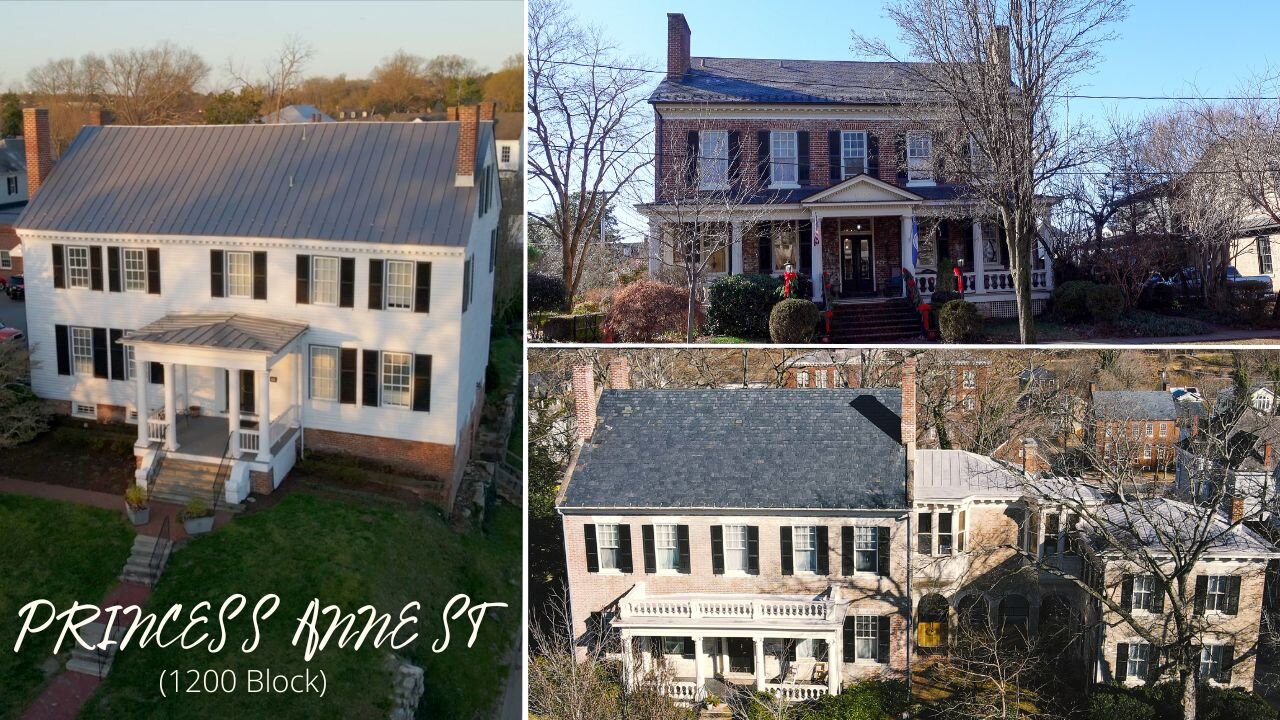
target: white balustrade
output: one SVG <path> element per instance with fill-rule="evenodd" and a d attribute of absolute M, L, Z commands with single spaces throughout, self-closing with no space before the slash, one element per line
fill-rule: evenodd
<path fill-rule="evenodd" d="M 673 681 L 668 690 L 668 696 L 675 700 L 693 702 L 700 700 L 700 695 L 699 688 L 695 682 L 685 681 Z"/>
<path fill-rule="evenodd" d="M 168 425 L 164 419 L 159 419 L 152 417 L 147 419 L 148 437 L 151 442 L 166 442 Z"/>
<path fill-rule="evenodd" d="M 764 620 L 790 620 L 801 619 L 830 620 L 835 604 L 827 601 L 746 599 L 646 599 L 624 600 L 620 603 L 622 618 L 648 617 L 661 618 L 726 618 Z"/>
<path fill-rule="evenodd" d="M 260 448 L 260 435 L 258 430 L 254 429 L 247 429 L 242 427 L 238 432 L 239 440 L 239 449 L 243 452 L 258 452 Z"/>
<path fill-rule="evenodd" d="M 771 693 L 785 701 L 806 701 L 818 699 L 829 693 L 826 685 L 797 684 L 786 684 L 766 683 L 764 687 L 766 692 Z"/>

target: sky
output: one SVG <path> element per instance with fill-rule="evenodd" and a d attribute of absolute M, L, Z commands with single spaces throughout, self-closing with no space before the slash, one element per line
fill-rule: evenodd
<path fill-rule="evenodd" d="M 0 89 L 23 82 L 29 69 L 53 58 L 79 57 L 88 52 L 104 54 L 116 49 L 151 46 L 164 39 L 197 51 L 212 69 L 210 83 L 215 86 L 224 79 L 228 57 L 256 71 L 277 51 L 286 37 L 296 33 L 316 51 L 307 69 L 308 75 L 345 75 L 365 78 L 375 65 L 398 49 L 429 58 L 441 54 L 456 54 L 473 59 L 483 68 L 496 71 L 507 57 L 523 53 L 525 29 L 523 2 L 515 0 L 426 1 L 422 0 L 326 2 L 322 0 L 270 2 L 234 0 L 171 2 L 128 2 L 24 0 L 4 3 L 5 48 L 0 57 Z"/>

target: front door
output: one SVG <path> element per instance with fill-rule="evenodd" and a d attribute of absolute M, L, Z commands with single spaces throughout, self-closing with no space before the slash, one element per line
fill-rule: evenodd
<path fill-rule="evenodd" d="M 849 232 L 841 234 L 841 256 L 842 296 L 870 295 L 874 293 L 874 267 L 872 253 L 872 234 Z"/>
<path fill-rule="evenodd" d="M 750 638 L 727 638 L 727 653 L 729 657 L 729 671 L 735 673 L 747 673 L 754 674 L 754 641 Z"/>
<path fill-rule="evenodd" d="M 251 414 L 255 412 L 255 393 L 254 372 L 249 370 L 240 370 L 240 407 L 242 414 Z M 223 396 L 227 401 L 224 406 L 224 412 L 230 412 L 228 370 L 223 370 Z"/>

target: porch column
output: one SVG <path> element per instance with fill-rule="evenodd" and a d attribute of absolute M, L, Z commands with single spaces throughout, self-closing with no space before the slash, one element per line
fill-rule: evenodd
<path fill-rule="evenodd" d="M 693 636 L 694 650 L 695 676 L 695 687 L 694 700 L 698 701 L 705 695 L 705 676 L 703 646 L 703 638 L 700 636 Z"/>
<path fill-rule="evenodd" d="M 973 222 L 972 237 L 974 264 L 973 271 L 975 275 L 975 281 L 974 294 L 985 294 L 985 283 L 984 279 L 985 267 L 985 251 L 983 239 L 983 231 L 981 221 L 975 218 Z"/>
<path fill-rule="evenodd" d="M 912 246 L 912 233 L 914 218 L 913 212 L 901 215 L 901 268 L 915 276 L 918 272 L 912 260 L 911 252 Z M 902 297 L 908 297 L 906 278 L 903 278 Z"/>
<path fill-rule="evenodd" d="M 229 438 L 232 457 L 238 458 L 240 453 L 240 445 L 239 436 L 241 416 L 241 405 L 240 370 L 230 368 L 227 372 L 227 395 Z"/>
<path fill-rule="evenodd" d="M 135 404 L 138 420 L 138 438 L 137 443 L 139 447 L 144 447 L 150 444 L 149 425 L 149 410 L 147 398 L 147 387 L 149 380 L 149 372 L 143 369 L 149 367 L 147 363 L 137 356 L 137 349 L 135 345 L 135 370 L 136 398 Z"/>
<path fill-rule="evenodd" d="M 271 369 L 269 365 L 256 375 L 260 378 L 257 402 L 260 408 L 259 415 L 259 449 L 257 457 L 258 462 L 269 462 L 271 458 L 271 410 L 270 403 Z"/>
<path fill-rule="evenodd" d="M 624 686 L 630 690 L 632 679 L 634 676 L 634 645 L 632 637 L 628 630 L 620 630 L 622 654 L 623 676 Z"/>
<path fill-rule="evenodd" d="M 731 245 L 729 274 L 741 274 L 745 272 L 743 264 L 742 248 L 743 226 L 743 222 L 733 222 L 731 225 Z"/>
<path fill-rule="evenodd" d="M 754 657 L 755 685 L 757 691 L 763 691 L 765 683 L 764 650 L 764 638 L 760 636 L 753 636 Z"/>
<path fill-rule="evenodd" d="M 179 448 L 176 438 L 177 419 L 175 389 L 176 380 L 173 363 L 163 363 L 164 383 L 165 420 L 167 426 L 164 448 L 168 451 L 175 451 Z"/>
<path fill-rule="evenodd" d="M 839 694 L 842 686 L 842 665 L 843 661 L 842 628 L 834 631 L 828 645 L 827 659 L 828 671 L 828 692 L 833 695 Z"/>
<path fill-rule="evenodd" d="M 818 303 L 823 300 L 823 278 L 821 233 L 822 217 L 816 216 L 811 219 L 811 237 L 807 240 L 810 248 L 812 261 L 812 284 L 813 302 Z"/>
<path fill-rule="evenodd" d="M 652 219 L 649 221 L 648 234 L 648 271 L 651 278 L 655 278 L 660 274 L 661 262 L 661 254 L 663 250 L 660 240 L 661 236 L 661 226 L 657 220 Z"/>

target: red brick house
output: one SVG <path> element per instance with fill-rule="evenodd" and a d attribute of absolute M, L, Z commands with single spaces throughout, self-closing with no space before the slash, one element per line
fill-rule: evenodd
<path fill-rule="evenodd" d="M 1003 233 L 993 219 L 975 216 L 963 192 L 933 160 L 932 134 L 904 119 L 901 106 L 918 93 L 910 69 L 893 63 L 692 57 L 691 31 L 683 14 L 668 14 L 667 73 L 649 99 L 655 113 L 656 181 L 654 201 L 638 208 L 650 221 L 650 272 L 657 275 L 673 254 L 662 233 L 673 230 L 673 199 L 692 190 L 751 187 L 751 195 L 741 197 L 742 207 L 758 206 L 745 214 L 749 221 L 727 215 L 716 232 L 732 237 L 729 247 L 715 248 L 704 275 L 708 280 L 722 274 L 753 273 L 780 274 L 788 263 L 814 279 L 813 301 L 835 303 L 907 297 L 907 278 L 915 278 L 925 301 L 937 287 L 939 263 L 947 261 L 961 270 L 967 297 L 989 316 L 1013 316 L 1016 310 Z M 1042 308 L 1053 282 L 1049 258 L 1041 247 L 1032 277 L 1034 307 Z"/>
<path fill-rule="evenodd" d="M 13 229 L 13 224 L 24 207 L 28 198 L 24 142 L 22 137 L 12 138 L 0 138 L 0 182 L 4 182 L 0 189 L 0 286 L 7 284 L 10 276 L 22 273 L 22 259 L 19 239 Z"/>

